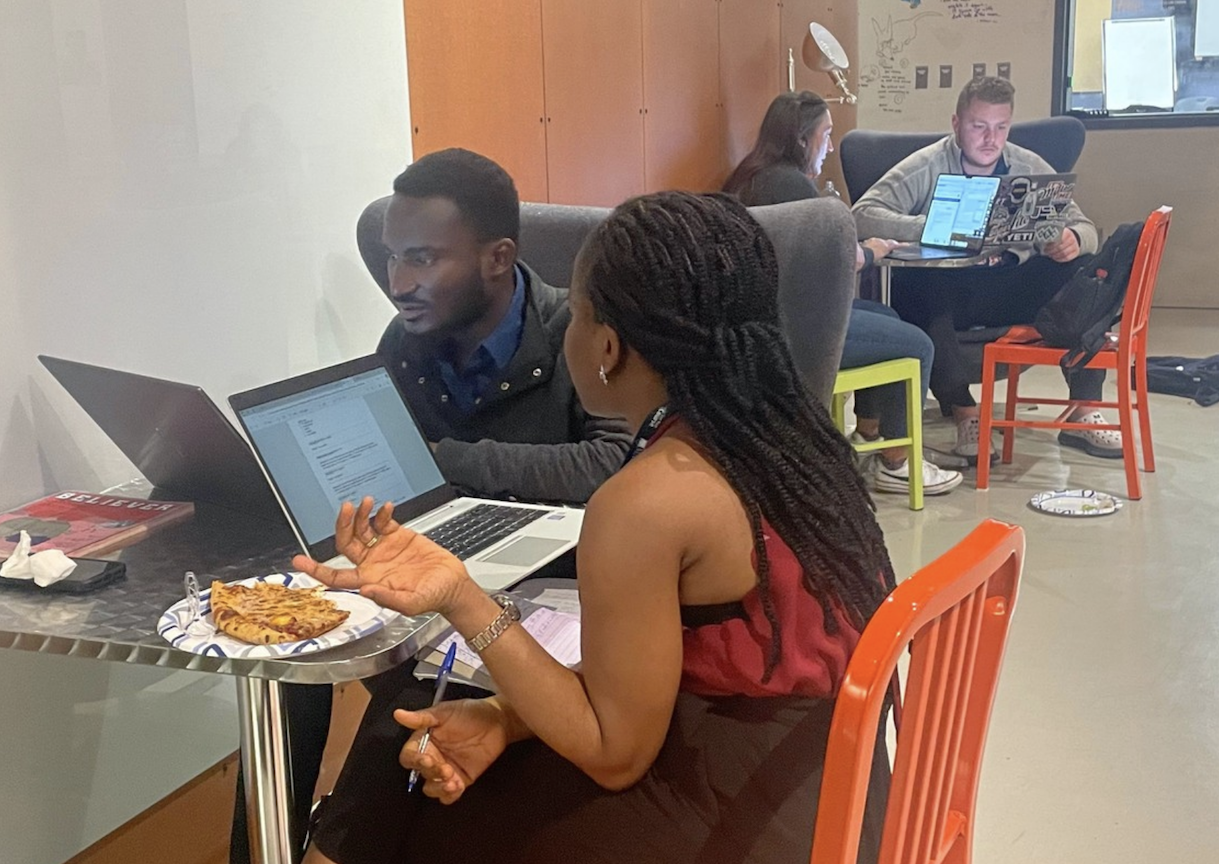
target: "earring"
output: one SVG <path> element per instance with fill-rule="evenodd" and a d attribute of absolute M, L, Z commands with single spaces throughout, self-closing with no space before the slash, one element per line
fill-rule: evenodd
<path fill-rule="evenodd" d="M 608 386 L 609 384 L 608 377 L 604 365 L 599 366 L 599 376 L 600 380 L 603 385 Z"/>

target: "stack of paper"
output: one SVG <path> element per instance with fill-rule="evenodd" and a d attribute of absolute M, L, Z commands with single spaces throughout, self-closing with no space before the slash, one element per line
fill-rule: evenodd
<path fill-rule="evenodd" d="M 580 632 L 579 603 L 574 589 L 548 589 L 535 596 L 535 600 L 515 599 L 522 612 L 521 624 L 550 655 L 569 668 L 578 668 L 580 661 Z M 456 642 L 457 648 L 451 680 L 476 686 L 492 691 L 497 689 L 481 659 L 453 629 L 449 628 L 435 641 L 426 646 L 419 654 L 415 674 L 419 679 L 434 678 L 450 645 Z"/>

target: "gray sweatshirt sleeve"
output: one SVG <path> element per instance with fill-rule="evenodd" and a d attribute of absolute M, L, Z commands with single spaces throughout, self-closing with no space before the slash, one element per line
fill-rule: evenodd
<path fill-rule="evenodd" d="M 623 421 L 595 417 L 583 414 L 583 439 L 575 442 L 554 444 L 523 444 L 491 441 L 463 442 L 447 438 L 437 443 L 435 455 L 442 473 L 453 485 L 487 496 L 505 498 L 511 496 L 524 501 L 584 504 L 602 483 L 620 468 L 625 459 L 632 437 Z"/>
<path fill-rule="evenodd" d="M 919 151 L 903 160 L 892 168 L 853 205 L 852 210 L 856 223 L 858 236 L 862 239 L 879 238 L 910 242 L 920 240 L 925 220 L 924 211 L 933 188 L 935 171 L 923 153 Z"/>

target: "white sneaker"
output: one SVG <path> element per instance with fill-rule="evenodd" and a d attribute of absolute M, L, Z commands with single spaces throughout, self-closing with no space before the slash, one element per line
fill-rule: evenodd
<path fill-rule="evenodd" d="M 953 453 L 966 459 L 971 466 L 976 466 L 980 448 L 980 417 L 966 417 L 957 423 L 957 436 L 956 443 L 952 450 Z M 997 457 L 997 453 L 989 440 L 987 444 L 990 460 L 993 464 Z"/>
<path fill-rule="evenodd" d="M 855 450 L 854 455 L 855 466 L 860 473 L 868 476 L 873 462 L 878 459 L 878 452 L 874 450 L 863 452 Z M 854 446 L 861 444 L 868 444 L 883 440 L 883 436 L 873 439 L 867 439 L 857 431 L 852 431 L 847 440 Z"/>
<path fill-rule="evenodd" d="M 909 460 L 904 460 L 900 466 L 893 468 L 888 467 L 882 458 L 877 458 L 870 476 L 875 491 L 905 494 L 909 494 Z M 961 484 L 963 478 L 961 472 L 943 469 L 928 461 L 924 460 L 922 465 L 923 491 L 925 495 L 932 496 L 946 494 Z"/>
<path fill-rule="evenodd" d="M 1079 449 L 1095 457 L 1104 458 L 1119 459 L 1123 457 L 1121 432 L 1114 430 L 1084 430 L 1064 429 L 1059 432 L 1058 439 L 1060 445 Z M 1101 425 L 1109 423 L 1100 411 L 1094 411 L 1082 417 L 1076 418 L 1073 422 Z"/>

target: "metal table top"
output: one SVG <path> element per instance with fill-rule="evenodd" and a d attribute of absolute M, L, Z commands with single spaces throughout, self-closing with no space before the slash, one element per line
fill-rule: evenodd
<path fill-rule="evenodd" d="M 929 268 L 954 269 L 972 267 L 986 264 L 992 256 L 1003 250 L 984 250 L 972 256 L 919 259 L 902 259 L 889 257 L 877 258 L 874 264 L 887 268 Z"/>
<path fill-rule="evenodd" d="M 214 578 L 226 582 L 290 568 L 291 557 L 300 550 L 286 524 L 262 520 L 199 502 L 193 518 L 159 530 L 146 539 L 108 556 L 127 563 L 126 580 L 80 596 L 0 587 L 0 648 L 269 679 L 287 683 L 317 684 L 341 682 L 367 677 L 399 664 L 447 626 L 439 616 L 397 617 L 381 630 L 346 646 L 289 659 L 240 659 L 198 655 L 172 648 L 155 630 L 163 611 L 183 598 L 182 578 L 185 570 L 193 570 L 204 587 Z M 131 495 L 139 493 L 125 487 L 112 493 Z"/>

